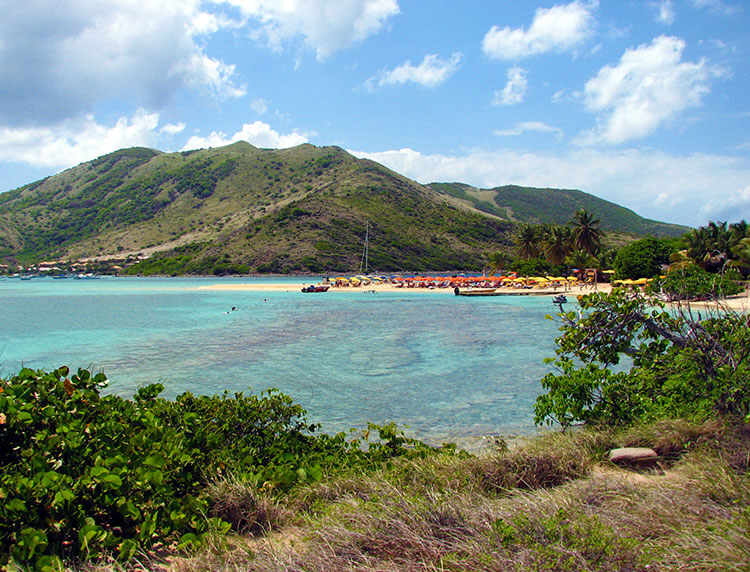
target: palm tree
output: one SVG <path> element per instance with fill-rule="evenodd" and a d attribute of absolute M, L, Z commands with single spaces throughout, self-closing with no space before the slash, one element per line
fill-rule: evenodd
<path fill-rule="evenodd" d="M 496 251 L 491 253 L 487 257 L 487 265 L 486 269 L 489 276 L 494 275 L 495 271 L 500 270 L 500 274 L 502 275 L 503 267 L 506 267 L 511 262 L 511 258 L 505 251 Z"/>
<path fill-rule="evenodd" d="M 730 257 L 730 251 L 736 235 L 728 227 L 726 221 L 717 223 L 710 221 L 708 226 L 708 230 L 711 238 L 712 256 L 716 256 L 720 259 L 726 259 Z M 737 238 L 736 242 L 740 241 Z"/>
<path fill-rule="evenodd" d="M 578 269 L 582 271 L 595 265 L 599 264 L 593 256 L 583 250 L 579 249 L 572 252 L 566 259 L 567 264 L 572 268 Z"/>
<path fill-rule="evenodd" d="M 740 262 L 743 263 L 750 264 L 750 237 L 747 237 L 740 240 L 736 248 L 737 256 Z"/>
<path fill-rule="evenodd" d="M 543 238 L 541 244 L 545 257 L 550 264 L 558 265 L 563 263 L 572 250 L 571 245 L 571 232 L 568 227 L 555 225 L 550 227 L 548 231 Z"/>
<path fill-rule="evenodd" d="M 697 229 L 693 229 L 684 237 L 687 245 L 687 256 L 701 265 L 703 264 L 704 260 L 710 253 L 710 238 L 705 227 L 700 227 Z"/>
<path fill-rule="evenodd" d="M 573 228 L 572 233 L 573 245 L 575 249 L 582 250 L 593 256 L 597 254 L 600 249 L 602 240 L 604 233 L 599 227 L 600 221 L 586 211 L 584 207 L 575 212 L 574 217 L 570 224 Z"/>
<path fill-rule="evenodd" d="M 617 252 L 617 248 L 611 248 L 606 250 L 602 250 L 596 255 L 596 259 L 598 263 L 600 269 L 612 269 Z"/>
<path fill-rule="evenodd" d="M 514 237 L 515 249 L 518 256 L 525 259 L 533 258 L 539 256 L 539 242 L 540 238 L 536 226 L 526 223 L 518 225 Z"/>
<path fill-rule="evenodd" d="M 736 223 L 730 224 L 730 231 L 736 236 L 739 241 L 745 238 L 750 237 L 750 226 L 744 219 Z"/>

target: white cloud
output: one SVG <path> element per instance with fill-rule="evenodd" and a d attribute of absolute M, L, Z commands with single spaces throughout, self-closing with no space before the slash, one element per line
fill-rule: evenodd
<path fill-rule="evenodd" d="M 186 125 L 184 122 L 180 122 L 176 124 L 167 124 L 162 127 L 159 132 L 168 134 L 169 135 L 175 135 L 184 131 Z"/>
<path fill-rule="evenodd" d="M 681 156 L 648 150 L 599 151 L 591 149 L 577 149 L 564 154 L 525 153 L 508 150 L 494 152 L 478 151 L 462 155 L 427 155 L 411 149 L 403 149 L 372 153 L 350 151 L 357 156 L 372 159 L 422 183 L 452 181 L 460 181 L 482 188 L 489 188 L 510 184 L 529 186 L 578 189 L 627 207 L 648 218 L 696 226 L 706 224 L 708 214 L 717 212 L 714 206 L 730 201 L 736 206 L 727 218 L 734 220 L 750 219 L 750 205 L 747 201 L 747 182 L 750 178 L 750 160 L 733 157 L 697 154 Z"/>
<path fill-rule="evenodd" d="M 657 11 L 656 22 L 672 26 L 676 15 L 671 0 L 662 0 L 658 2 L 652 2 L 651 5 Z"/>
<path fill-rule="evenodd" d="M 537 8 L 534 19 L 528 30 L 494 26 L 485 35 L 482 45 L 485 54 L 492 58 L 504 60 L 514 60 L 546 52 L 559 52 L 571 50 L 583 43 L 593 33 L 593 18 L 590 7 L 576 1 L 566 5 L 557 5 L 550 8 Z"/>
<path fill-rule="evenodd" d="M 519 103 L 523 101 L 527 88 L 528 83 L 526 77 L 526 71 L 516 65 L 507 71 L 508 80 L 503 90 L 494 92 L 493 105 L 511 105 Z"/>
<path fill-rule="evenodd" d="M 750 221 L 750 186 L 746 186 L 724 197 L 717 197 L 716 200 L 710 200 L 701 206 L 700 211 L 705 220 L 736 221 L 743 219 Z"/>
<path fill-rule="evenodd" d="M 266 113 L 268 109 L 268 102 L 263 99 L 259 98 L 252 101 L 250 105 L 251 109 L 258 115 L 262 115 Z"/>
<path fill-rule="evenodd" d="M 525 122 L 517 123 L 513 128 L 504 130 L 495 130 L 495 135 L 503 137 L 516 136 L 522 135 L 524 133 L 531 132 L 554 133 L 558 139 L 562 139 L 563 135 L 563 131 L 560 129 L 541 122 L 531 121 L 533 122 Z"/>
<path fill-rule="evenodd" d="M 682 62 L 681 58 L 685 43 L 681 38 L 661 36 L 654 39 L 651 44 L 638 46 L 625 52 L 616 66 L 604 66 L 597 75 L 586 83 L 584 92 L 585 104 L 588 110 L 598 115 L 598 129 L 584 135 L 581 143 L 600 142 L 617 144 L 647 136 L 665 122 L 678 116 L 683 110 L 701 105 L 702 96 L 709 91 L 709 78 L 719 74 L 720 70 L 712 68 L 703 60 L 697 62 Z"/>
<path fill-rule="evenodd" d="M 194 136 L 190 137 L 182 150 L 191 150 L 199 148 L 220 147 L 239 141 L 245 141 L 257 147 L 266 148 L 288 148 L 308 142 L 307 136 L 296 131 L 286 135 L 280 134 L 274 130 L 267 124 L 260 121 L 244 124 L 240 130 L 233 135 L 229 136 L 221 132 L 212 132 L 208 137 Z"/>
<path fill-rule="evenodd" d="M 699 9 L 707 9 L 712 12 L 722 15 L 729 16 L 739 12 L 743 9 L 739 6 L 728 4 L 722 0 L 691 0 L 694 6 Z"/>
<path fill-rule="evenodd" d="M 188 86 L 197 87 L 205 86 L 216 98 L 230 97 L 238 98 L 247 94 L 244 86 L 238 87 L 234 86 L 232 80 L 236 66 L 226 64 L 219 60 L 213 59 L 203 54 L 193 53 L 189 59 L 175 64 L 170 73 L 181 75 Z"/>
<path fill-rule="evenodd" d="M 381 30 L 389 19 L 400 12 L 397 0 L 213 0 L 217 3 L 226 3 L 238 8 L 245 17 L 256 21 L 260 27 L 255 35 L 265 37 L 271 47 L 279 50 L 283 43 L 297 36 L 302 36 L 307 45 L 315 50 L 318 58 L 323 59 L 335 52 L 365 39 Z"/>
<path fill-rule="evenodd" d="M 6 0 L 0 22 L 1 53 L 0 62 L 0 123 L 17 126 L 49 123 L 89 114 L 97 103 L 112 97 L 133 100 L 135 104 L 155 109 L 165 104 L 181 87 L 205 87 L 220 97 L 237 97 L 244 94 L 244 89 L 234 84 L 234 68 L 204 53 L 198 37 L 217 29 L 220 20 L 200 10 L 201 0 L 161 0 L 155 3 L 135 0 Z"/>
<path fill-rule="evenodd" d="M 90 115 L 82 120 L 71 121 L 52 127 L 38 127 L 22 128 L 0 127 L 0 162 L 20 162 L 36 167 L 49 167 L 62 168 L 69 167 L 122 148 L 136 146 L 154 146 L 158 140 L 157 130 L 159 119 L 159 115 L 139 110 L 133 117 L 119 119 L 113 127 L 97 124 Z M 185 126 L 181 124 L 177 126 L 167 125 L 162 128 L 165 133 L 175 132 Z"/>
<path fill-rule="evenodd" d="M 409 61 L 389 71 L 385 71 L 375 78 L 367 79 L 366 86 L 370 89 L 387 85 L 400 85 L 410 82 L 416 83 L 428 87 L 435 87 L 443 83 L 460 68 L 462 57 L 461 53 L 453 53 L 449 60 L 442 59 L 433 53 L 425 56 L 421 64 L 415 66 Z"/>

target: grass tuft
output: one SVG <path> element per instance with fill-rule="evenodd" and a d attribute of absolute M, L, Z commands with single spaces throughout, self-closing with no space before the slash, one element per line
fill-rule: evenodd
<path fill-rule="evenodd" d="M 287 511 L 274 500 L 258 491 L 248 483 L 240 482 L 231 477 L 210 485 L 207 491 L 210 499 L 210 509 L 209 516 L 217 517 L 229 523 L 235 533 L 255 535 L 265 534 L 272 529 L 277 528 L 288 518 Z"/>

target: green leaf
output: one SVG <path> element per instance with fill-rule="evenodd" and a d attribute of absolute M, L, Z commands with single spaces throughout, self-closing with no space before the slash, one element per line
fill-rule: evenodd
<path fill-rule="evenodd" d="M 20 548 L 21 560 L 25 561 L 31 560 L 34 555 L 38 553 L 42 553 L 48 545 L 47 535 L 41 530 L 33 528 L 25 528 L 19 533 L 14 552 L 18 552 Z"/>
<path fill-rule="evenodd" d="M 36 560 L 36 564 L 35 569 L 41 572 L 60 572 L 66 569 L 65 568 L 60 558 L 54 555 L 45 555 L 40 557 Z"/>
<path fill-rule="evenodd" d="M 187 533 L 182 535 L 178 544 L 178 549 L 192 548 L 194 549 L 199 547 L 201 543 L 201 538 L 197 534 L 193 533 Z"/>
<path fill-rule="evenodd" d="M 161 456 L 155 455 L 151 455 L 146 457 L 146 458 L 142 463 L 147 466 L 159 468 L 163 468 L 167 464 L 167 460 Z"/>
<path fill-rule="evenodd" d="M 26 511 L 26 505 L 25 501 L 17 498 L 13 498 L 5 502 L 5 509 L 11 512 L 16 512 L 20 513 Z"/>
<path fill-rule="evenodd" d="M 145 474 L 145 477 L 150 484 L 155 485 L 161 485 L 164 481 L 164 473 L 160 470 L 156 469 L 156 470 L 147 471 Z"/>
<path fill-rule="evenodd" d="M 99 481 L 102 484 L 108 485 L 112 488 L 118 488 L 122 485 L 123 481 L 118 475 L 111 473 L 103 476 Z"/>
<path fill-rule="evenodd" d="M 121 561 L 127 561 L 133 558 L 139 545 L 132 539 L 127 539 L 122 542 L 118 548 L 118 559 Z"/>

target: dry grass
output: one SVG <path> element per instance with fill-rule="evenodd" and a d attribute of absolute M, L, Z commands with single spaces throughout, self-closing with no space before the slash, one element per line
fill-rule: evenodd
<path fill-rule="evenodd" d="M 240 534 L 256 535 L 265 534 L 278 527 L 289 518 L 289 511 L 269 496 L 258 491 L 251 485 L 238 481 L 232 477 L 212 484 L 207 491 L 209 496 L 211 508 L 208 516 L 217 517 L 229 523 L 233 531 Z"/>
<path fill-rule="evenodd" d="M 258 539 L 236 535 L 228 546 L 215 546 L 171 567 L 177 570 L 329 571 L 333 570 L 416 571 L 459 570 L 750 570 L 750 437 L 741 431 L 716 424 L 696 425 L 673 421 L 619 434 L 585 432 L 546 435 L 519 449 L 482 458 L 437 458 L 399 465 L 381 473 L 332 481 L 311 487 L 287 499 L 280 529 Z M 638 473 L 617 469 L 603 461 L 609 447 L 631 444 L 649 445 L 671 461 L 664 472 Z"/>

